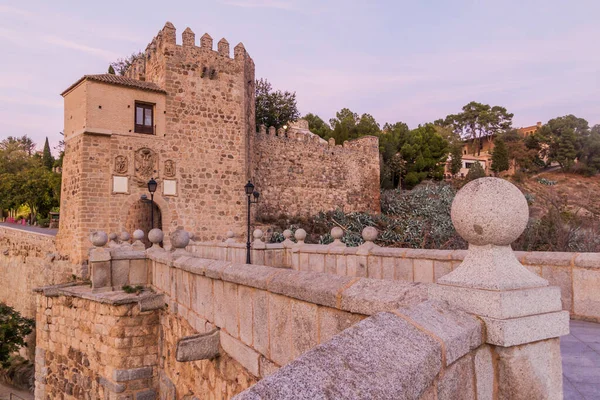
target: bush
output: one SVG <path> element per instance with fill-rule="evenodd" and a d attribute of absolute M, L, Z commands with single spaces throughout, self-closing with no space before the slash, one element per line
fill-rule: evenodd
<path fill-rule="evenodd" d="M 468 182 L 472 181 L 476 179 L 486 177 L 485 171 L 484 170 L 482 166 L 479 162 L 475 162 L 469 169 L 469 173 L 468 171 L 465 181 Z"/>
<path fill-rule="evenodd" d="M 0 302 L 0 366 L 7 368 L 10 364 L 10 356 L 21 348 L 28 346 L 25 340 L 28 335 L 32 333 L 36 322 L 32 319 L 22 317 L 17 311 L 5 304 Z"/>
<path fill-rule="evenodd" d="M 49 227 L 50 221 L 49 217 L 47 218 L 43 218 L 38 214 L 36 217 L 37 224 L 38 226 L 46 228 Z"/>

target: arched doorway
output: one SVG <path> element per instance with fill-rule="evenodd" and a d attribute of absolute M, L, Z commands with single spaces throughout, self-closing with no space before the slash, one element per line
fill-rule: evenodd
<path fill-rule="evenodd" d="M 148 233 L 153 227 L 155 228 L 162 229 L 162 215 L 160 209 L 156 203 L 150 203 L 150 200 L 142 200 L 140 199 L 132 204 L 128 212 L 125 226 L 125 230 L 131 234 L 134 230 L 141 229 L 144 233 L 144 239 L 143 241 L 147 248 L 151 246 L 151 244 L 147 238 Z M 152 216 L 154 220 L 152 224 Z"/>

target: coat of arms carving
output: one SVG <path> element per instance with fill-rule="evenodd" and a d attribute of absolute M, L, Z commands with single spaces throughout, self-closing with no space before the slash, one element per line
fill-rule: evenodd
<path fill-rule="evenodd" d="M 120 155 L 115 158 L 114 171 L 117 174 L 127 174 L 128 170 L 128 161 L 127 157 Z"/>
<path fill-rule="evenodd" d="M 176 165 L 174 161 L 172 160 L 166 160 L 164 164 L 164 176 L 170 178 L 171 178 L 175 177 L 176 173 Z"/>
<path fill-rule="evenodd" d="M 156 178 L 158 174 L 158 155 L 152 150 L 148 148 L 141 148 L 135 152 L 134 162 L 135 176 L 135 180 L 139 186 L 145 186 L 150 178 Z"/>

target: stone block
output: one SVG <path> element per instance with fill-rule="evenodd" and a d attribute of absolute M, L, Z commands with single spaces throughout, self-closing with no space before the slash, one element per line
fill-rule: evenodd
<path fill-rule="evenodd" d="M 268 286 L 269 291 L 275 293 L 317 304 L 332 307 L 336 307 L 338 293 L 344 288 L 352 282 L 353 278 L 312 272 L 292 271 L 282 271 L 273 277 Z"/>
<path fill-rule="evenodd" d="M 315 272 L 325 272 L 325 255 L 323 254 L 310 254 L 309 257 L 309 270 Z"/>
<path fill-rule="evenodd" d="M 214 308 L 214 323 L 217 327 L 221 328 L 225 327 L 225 319 L 224 304 L 225 300 L 224 289 L 224 281 L 214 279 L 213 282 L 213 292 L 214 298 L 213 302 Z"/>
<path fill-rule="evenodd" d="M 389 313 L 381 313 L 362 321 L 326 342 L 311 350 L 234 398 L 238 400 L 263 399 L 416 399 L 431 385 L 441 368 L 441 347 L 437 341 L 401 318 Z"/>
<path fill-rule="evenodd" d="M 228 282 L 224 282 L 223 291 L 223 305 L 222 310 L 224 314 L 224 325 L 223 327 L 227 333 L 234 337 L 239 337 L 238 313 L 239 313 L 238 306 L 238 285 Z"/>
<path fill-rule="evenodd" d="M 340 255 L 336 255 L 336 274 L 342 276 L 347 276 L 347 267 L 346 256 L 341 254 Z"/>
<path fill-rule="evenodd" d="M 426 301 L 410 308 L 402 308 L 397 310 L 397 312 L 407 317 L 423 328 L 439 337 L 445 343 L 445 353 L 446 365 L 451 364 L 483 343 L 483 327 L 481 322 L 476 317 L 456 309 L 451 309 L 445 304 L 433 301 Z"/>
<path fill-rule="evenodd" d="M 154 400 L 157 398 L 157 394 L 155 390 L 149 389 L 151 390 L 146 390 L 139 392 L 138 391 L 135 395 L 135 400 Z"/>
<path fill-rule="evenodd" d="M 270 293 L 268 302 L 269 308 L 269 312 L 268 316 L 269 322 L 269 353 L 270 359 L 283 366 L 292 360 L 291 349 L 291 299 L 275 294 Z"/>
<path fill-rule="evenodd" d="M 177 285 L 176 298 L 179 303 L 187 308 L 191 308 L 191 302 L 190 293 L 191 289 L 189 279 L 190 281 L 190 273 L 186 271 L 180 269 L 176 269 L 176 279 Z"/>
<path fill-rule="evenodd" d="M 567 267 L 572 265 L 576 257 L 577 253 L 567 252 L 534 252 L 526 253 L 521 262 L 525 264 L 533 265 L 546 266 L 562 266 Z"/>
<path fill-rule="evenodd" d="M 457 399 L 466 400 L 475 400 L 476 398 L 474 383 L 473 361 L 471 356 L 467 355 L 448 367 L 440 378 L 437 384 L 437 400 L 453 400 Z"/>
<path fill-rule="evenodd" d="M 238 340 L 223 332 L 221 332 L 221 345 L 224 351 L 237 361 L 253 375 L 257 377 L 260 376 L 259 369 L 259 360 L 260 354 L 255 351 Z"/>
<path fill-rule="evenodd" d="M 291 335 L 292 359 L 297 357 L 314 347 L 318 344 L 318 327 L 317 312 L 318 306 L 313 304 L 295 300 L 291 300 Z"/>
<path fill-rule="evenodd" d="M 223 279 L 223 275 L 224 271 L 232 265 L 232 263 L 228 261 L 221 261 L 215 260 L 205 266 L 205 275 L 210 278 L 217 279 Z"/>
<path fill-rule="evenodd" d="M 121 393 L 125 391 L 126 390 L 126 386 L 122 384 L 112 382 L 112 381 L 101 376 L 99 376 L 98 379 L 98 384 L 104 387 L 108 392 L 117 393 Z"/>
<path fill-rule="evenodd" d="M 105 248 L 95 248 L 90 250 L 89 257 L 89 263 L 110 261 L 111 259 L 111 254 L 109 250 Z"/>
<path fill-rule="evenodd" d="M 269 355 L 269 296 L 268 292 L 261 290 L 256 290 L 253 299 L 253 316 L 252 314 L 253 324 L 252 328 L 253 336 L 253 348 L 265 355 Z"/>
<path fill-rule="evenodd" d="M 130 284 L 129 283 L 130 260 L 125 259 L 123 260 L 112 260 L 111 270 L 112 286 L 118 290 L 120 290 L 122 286 Z"/>
<path fill-rule="evenodd" d="M 274 373 L 280 368 L 278 365 L 272 362 L 264 356 L 260 356 L 259 359 L 259 369 L 260 377 L 263 378 L 273 374 Z"/>
<path fill-rule="evenodd" d="M 580 268 L 573 268 L 573 306 L 574 314 L 581 316 L 585 316 L 589 318 L 594 318 L 598 321 L 600 321 L 600 289 L 600 268 L 594 268 L 586 269 Z"/>
<path fill-rule="evenodd" d="M 114 370 L 112 375 L 115 382 L 124 382 L 136 380 L 140 379 L 151 378 L 153 374 L 153 367 L 147 367 L 128 369 Z"/>
<path fill-rule="evenodd" d="M 382 270 L 381 257 L 373 256 L 369 256 L 367 259 L 367 276 L 368 278 L 377 279 L 382 279 Z"/>
<path fill-rule="evenodd" d="M 394 258 L 388 257 L 379 257 L 381 262 L 381 279 L 390 280 L 394 280 L 395 278 L 396 261 Z"/>
<path fill-rule="evenodd" d="M 138 302 L 140 312 L 145 312 L 160 309 L 164 309 L 166 301 L 165 300 L 165 296 L 161 294 L 157 294 L 155 295 L 149 296 L 141 298 Z"/>
<path fill-rule="evenodd" d="M 210 332 L 181 338 L 177 343 L 176 352 L 176 360 L 179 362 L 184 362 L 213 359 L 219 355 L 220 335 L 220 331 L 216 329 Z"/>
<path fill-rule="evenodd" d="M 427 299 L 427 286 L 422 284 L 394 281 L 390 281 L 366 279 L 362 279 L 345 289 L 341 294 L 341 309 L 355 313 L 370 315 L 383 311 L 389 311 L 394 310 L 400 307 L 409 307 L 417 304 Z"/>
<path fill-rule="evenodd" d="M 452 271 L 452 262 L 450 261 L 443 261 L 435 260 L 434 263 L 434 280 L 436 283 L 438 279 L 446 275 Z"/>
<path fill-rule="evenodd" d="M 414 282 L 430 283 L 434 282 L 434 278 L 433 261 L 426 259 L 413 259 Z"/>
<path fill-rule="evenodd" d="M 551 338 L 556 338 L 569 334 L 569 315 L 568 311 L 561 311 L 556 312 L 529 316 L 509 319 L 498 319 L 486 317 L 481 317 L 486 326 L 486 342 L 495 345 L 505 347 L 513 346 Z"/>
<path fill-rule="evenodd" d="M 571 269 L 566 267 L 554 266 L 542 266 L 542 277 L 547 280 L 551 286 L 558 286 L 560 289 L 562 306 L 563 310 L 573 311 L 572 290 L 573 285 L 572 284 Z"/>
<path fill-rule="evenodd" d="M 395 275 L 394 279 L 407 282 L 416 282 L 414 275 L 413 260 L 411 259 L 402 258 L 396 260 Z"/>
<path fill-rule="evenodd" d="M 261 289 L 266 289 L 269 278 L 281 270 L 274 268 L 260 265 L 238 264 L 233 264 L 231 267 L 226 269 L 223 273 L 223 280 L 230 282 Z"/>
<path fill-rule="evenodd" d="M 318 339 L 319 343 L 322 343 L 330 339 L 334 336 L 364 319 L 364 316 L 359 314 L 355 314 L 327 307 L 318 307 L 318 317 L 319 327 L 318 331 L 320 335 Z"/>
<path fill-rule="evenodd" d="M 495 377 L 492 352 L 490 346 L 485 345 L 476 350 L 474 357 L 474 362 L 477 400 L 494 400 L 494 385 Z"/>
<path fill-rule="evenodd" d="M 561 357 L 559 340 L 557 338 L 524 345 L 505 348 L 499 346 L 495 349 L 497 360 L 497 398 L 504 400 L 554 399 L 558 400 L 563 398 L 562 374 Z"/>
<path fill-rule="evenodd" d="M 436 300 L 445 301 L 462 310 L 481 316 L 503 319 L 554 312 L 562 310 L 560 295 L 560 288 L 551 286 L 517 290 L 501 291 L 484 290 L 436 284 L 429 286 L 429 298 Z"/>
<path fill-rule="evenodd" d="M 325 270 L 324 272 L 331 274 L 336 274 L 337 272 L 336 259 L 336 255 L 330 254 L 326 255 L 325 256 Z"/>
<path fill-rule="evenodd" d="M 248 345 L 252 345 L 253 339 L 253 305 L 254 301 L 253 296 L 256 289 L 240 285 L 238 287 L 238 297 L 237 301 L 239 309 L 239 337 L 241 341 Z"/>
<path fill-rule="evenodd" d="M 214 321 L 214 317 L 213 308 L 214 304 L 213 289 L 213 280 L 199 275 L 193 275 L 192 280 L 193 284 L 191 286 L 192 293 L 191 294 L 191 309 L 200 316 L 209 321 Z M 222 281 L 219 285 L 222 291 Z"/>
<path fill-rule="evenodd" d="M 574 263 L 575 267 L 587 268 L 591 268 L 596 270 L 600 270 L 600 253 L 581 253 L 575 258 Z"/>
<path fill-rule="evenodd" d="M 129 281 L 130 285 L 144 285 L 148 284 L 148 269 L 146 259 L 134 259 L 136 260 L 130 260 Z"/>
<path fill-rule="evenodd" d="M 111 269 L 111 261 L 102 261 L 100 262 L 95 262 L 91 263 L 91 274 L 92 288 L 95 289 L 108 287 L 112 286 Z"/>

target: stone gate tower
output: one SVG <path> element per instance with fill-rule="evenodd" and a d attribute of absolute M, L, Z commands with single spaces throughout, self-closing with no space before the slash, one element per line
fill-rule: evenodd
<path fill-rule="evenodd" d="M 251 133 L 255 132 L 254 101 L 254 63 L 241 43 L 234 47 L 232 59 L 229 43 L 222 38 L 213 51 L 213 39 L 207 34 L 202 35 L 199 47 L 189 27 L 182 33 L 182 44 L 176 44 L 176 28 L 168 22 L 123 76 L 106 74 L 84 76 L 63 92 L 65 107 L 65 151 L 58 246 L 61 253 L 69 255 L 75 263 L 87 258 L 88 236 L 94 229 L 112 232 L 131 231 L 140 227 L 150 228 L 150 207 L 147 183 L 152 177 L 159 183 L 154 198 L 154 225 L 168 231 L 179 225 L 194 233 L 198 240 L 212 240 L 231 229 L 241 231 L 245 207 L 243 189 L 247 176 L 253 146 Z"/>

